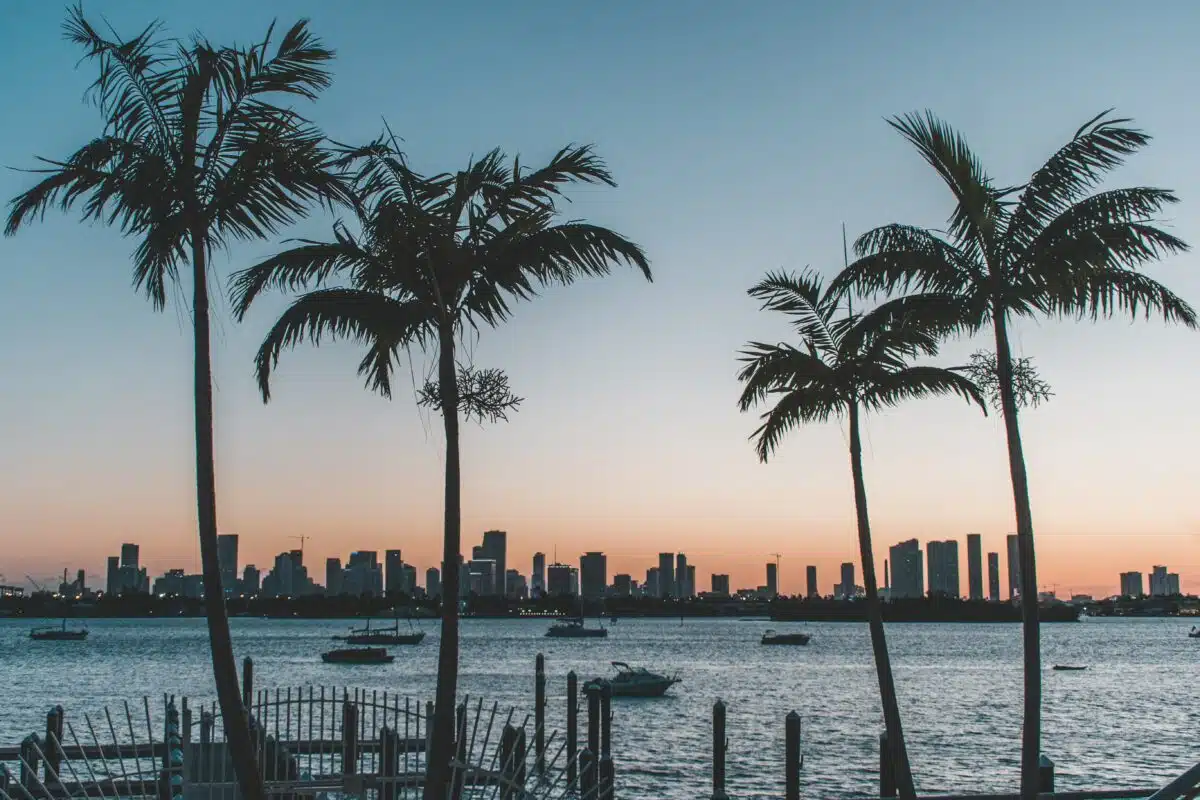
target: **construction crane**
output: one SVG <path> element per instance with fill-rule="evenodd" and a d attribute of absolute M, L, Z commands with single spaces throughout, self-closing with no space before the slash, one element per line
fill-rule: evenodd
<path fill-rule="evenodd" d="M 45 587 L 31 576 L 26 573 L 25 577 L 29 583 L 33 586 L 37 592 L 50 592 Z M 45 578 L 44 581 L 51 581 L 57 578 Z"/>
<path fill-rule="evenodd" d="M 780 553 L 773 553 L 768 555 L 773 555 L 775 559 L 776 571 L 776 585 L 775 590 L 778 595 L 779 589 L 779 579 L 781 555 Z"/>
<path fill-rule="evenodd" d="M 288 538 L 297 539 L 300 541 L 300 545 L 301 561 L 303 561 L 304 544 L 308 539 L 313 538 L 307 535 L 293 535 Z"/>

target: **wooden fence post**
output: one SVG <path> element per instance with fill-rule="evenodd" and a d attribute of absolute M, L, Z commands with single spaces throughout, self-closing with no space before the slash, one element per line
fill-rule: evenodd
<path fill-rule="evenodd" d="M 887 732 L 880 733 L 879 746 L 879 752 L 880 798 L 886 798 L 896 797 L 898 793 L 894 762 L 889 743 Z"/>
<path fill-rule="evenodd" d="M 248 712 L 252 704 L 254 676 L 254 667 L 252 657 L 246 656 L 243 662 L 243 679 L 242 694 L 243 706 Z"/>
<path fill-rule="evenodd" d="M 181 736 L 183 743 L 191 743 L 192 714 L 191 709 L 188 707 L 187 698 L 185 697 L 181 700 L 182 709 Z"/>
<path fill-rule="evenodd" d="M 713 705 L 713 750 L 712 757 L 713 761 L 712 772 L 713 785 L 712 800 L 729 800 L 726 791 L 726 751 L 728 744 L 726 736 L 726 704 L 719 698 Z"/>
<path fill-rule="evenodd" d="M 399 794 L 399 789 L 397 781 L 400 745 L 399 734 L 385 725 L 380 729 L 380 751 L 379 774 L 381 780 L 379 795 L 380 800 L 396 800 Z"/>
<path fill-rule="evenodd" d="M 546 686 L 545 663 L 544 655 L 539 653 L 536 658 L 535 681 L 535 772 L 540 775 L 545 773 L 545 730 Z"/>
<path fill-rule="evenodd" d="M 49 785 L 51 781 L 58 780 L 62 757 L 61 743 L 64 727 L 64 711 L 62 705 L 57 705 L 47 714 L 45 734 L 43 745 L 45 783 Z"/>
<path fill-rule="evenodd" d="M 500 787 L 499 796 L 500 800 L 512 800 L 516 796 L 512 785 L 515 781 L 516 743 L 516 729 L 506 723 L 501 731 L 500 746 Z"/>
<path fill-rule="evenodd" d="M 594 793 L 598 788 L 598 766 L 600 753 L 601 691 L 600 685 L 590 682 L 586 687 L 588 702 L 588 715 L 587 750 L 590 751 L 591 758 L 589 763 L 590 773 L 587 778 Z M 582 767 L 582 756 L 581 758 L 581 767 L 585 772 L 589 770 Z"/>
<path fill-rule="evenodd" d="M 785 717 L 785 800 L 799 800 L 800 794 L 800 773 L 802 760 L 801 753 L 801 717 L 794 710 Z"/>
<path fill-rule="evenodd" d="M 434 705 L 433 701 L 427 701 L 426 706 L 425 752 L 426 761 L 428 761 L 429 755 L 432 749 L 432 740 L 434 713 Z"/>
<path fill-rule="evenodd" d="M 606 681 L 601 685 L 600 698 L 600 755 L 597 772 L 600 800 L 612 800 L 614 791 L 615 773 L 615 768 L 611 753 L 611 727 L 612 713 L 611 709 L 612 689 L 611 684 Z"/>
<path fill-rule="evenodd" d="M 1038 788 L 1039 793 L 1053 793 L 1055 790 L 1055 766 L 1053 761 L 1043 754 L 1039 757 L 1038 774 L 1039 775 Z"/>
<path fill-rule="evenodd" d="M 357 774 L 358 768 L 358 706 L 347 697 L 343 703 L 342 726 L 342 773 L 347 776 Z"/>
<path fill-rule="evenodd" d="M 20 760 L 19 781 L 26 793 L 27 797 L 35 797 L 32 793 L 37 782 L 37 774 L 39 763 L 37 737 L 31 734 L 21 742 L 19 756 Z"/>
<path fill-rule="evenodd" d="M 575 671 L 569 671 L 567 678 L 567 710 L 566 733 L 567 768 L 567 785 L 568 791 L 574 791 L 577 785 L 578 735 L 578 694 L 577 677 Z"/>
<path fill-rule="evenodd" d="M 579 756 L 580 773 L 579 778 L 581 800 L 596 800 L 596 779 L 595 758 L 592 751 L 585 747 Z"/>
<path fill-rule="evenodd" d="M 525 786 L 527 778 L 526 766 L 527 756 L 527 742 L 526 733 L 524 727 L 516 728 L 517 732 L 515 750 L 515 756 L 516 762 L 514 776 L 519 790 L 516 794 L 517 800 L 523 800 Z"/>

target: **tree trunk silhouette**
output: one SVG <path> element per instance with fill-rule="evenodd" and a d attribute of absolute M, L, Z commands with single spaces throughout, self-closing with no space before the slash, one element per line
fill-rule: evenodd
<path fill-rule="evenodd" d="M 1024 705 L 1021 760 L 1021 795 L 1024 800 L 1036 800 L 1039 790 L 1038 764 L 1040 756 L 1041 676 L 1039 612 L 1032 519 L 1028 482 L 1018 421 L 1018 412 L 1014 394 L 1011 355 L 1007 331 L 1007 311 L 998 307 L 994 312 L 998 380 L 1001 403 L 1005 426 L 1018 536 L 1019 589 L 1023 626 L 1024 676 Z"/>
<path fill-rule="evenodd" d="M 446 445 L 444 508 L 444 533 L 441 610 L 442 618 L 431 750 L 427 760 L 427 776 L 422 800 L 446 800 L 450 772 L 450 763 L 453 752 L 459 640 L 458 634 L 459 566 L 461 530 L 458 395 L 453 328 L 445 325 L 439 336 L 439 378 Z"/>
<path fill-rule="evenodd" d="M 879 685 L 885 725 L 899 793 L 902 800 L 914 800 L 915 788 L 903 732 L 883 623 L 881 603 L 878 592 L 862 462 L 859 410 L 857 402 L 850 402 L 849 407 L 850 451 L 859 544 L 866 598 L 868 623 Z"/>
<path fill-rule="evenodd" d="M 193 279 L 194 369 L 194 401 L 198 527 L 201 552 L 205 607 L 215 685 L 230 755 L 243 800 L 266 800 L 264 783 L 257 766 L 246 710 L 243 706 L 221 579 L 217 539 L 216 496 L 213 434 L 214 422 L 211 368 L 210 319 L 204 231 L 194 231 L 192 235 Z"/>

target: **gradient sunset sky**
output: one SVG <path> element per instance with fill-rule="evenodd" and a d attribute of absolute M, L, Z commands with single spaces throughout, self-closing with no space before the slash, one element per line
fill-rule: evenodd
<path fill-rule="evenodd" d="M 178 36 L 200 30 L 216 43 L 255 41 L 276 15 L 283 26 L 304 15 L 337 54 L 335 83 L 310 113 L 337 141 L 366 141 L 388 120 L 419 169 L 447 171 L 498 145 L 534 164 L 569 142 L 594 142 L 613 170 L 620 188 L 575 190 L 569 215 L 616 228 L 647 248 L 656 278 L 650 285 L 626 269 L 607 279 L 548 292 L 469 348 L 478 364 L 505 368 L 525 403 L 509 424 L 464 428 L 464 550 L 488 527 L 509 531 L 509 563 L 526 572 L 535 549 L 576 564 L 581 551 L 603 549 L 612 573 L 628 571 L 640 580 L 659 550 L 687 551 L 704 590 L 711 572 L 729 572 L 735 586 L 760 585 L 769 553 L 782 553 L 782 589 L 799 590 L 807 563 L 818 564 L 823 592 L 831 591 L 840 561 L 858 561 L 846 440 L 837 423 L 797 431 L 770 465 L 759 464 L 747 439 L 757 421 L 737 411 L 736 352 L 747 339 L 782 339 L 787 328 L 759 311 L 744 291 L 768 269 L 813 267 L 831 276 L 842 263 L 840 225 L 852 235 L 892 220 L 939 227 L 950 212 L 950 193 L 883 117 L 928 107 L 963 131 L 1001 185 L 1019 183 L 1088 118 L 1112 106 L 1156 137 L 1113 181 L 1171 187 L 1183 197 L 1165 224 L 1184 240 L 1200 245 L 1199 4 L 1185 0 L 1136 7 L 1124 2 L 846 2 L 386 3 L 89 0 L 85 9 L 129 36 L 157 16 Z M 131 290 L 130 242 L 116 232 L 54 213 L 0 245 L 0 571 L 13 583 L 85 567 L 100 583 L 103 558 L 133 540 L 154 575 L 174 566 L 198 569 L 193 480 L 190 332 L 181 293 L 162 315 Z M 1017 326 L 1017 353 L 1032 357 L 1057 396 L 1023 418 L 1042 585 L 1060 592 L 1114 593 L 1119 571 L 1163 564 L 1180 573 L 1184 591 L 1200 591 L 1200 510 L 1196 505 L 1200 335 L 1154 322 L 1022 323 Z M 440 554 L 443 446 L 439 419 L 416 409 L 406 376 L 391 403 L 363 389 L 353 346 L 306 347 L 283 355 L 270 406 L 263 406 L 252 377 L 251 356 L 286 299 L 272 295 L 239 326 L 221 305 L 214 333 L 220 530 L 240 534 L 243 559 L 263 565 L 307 534 L 306 561 L 321 580 L 325 555 L 397 547 L 423 572 Z M 1001 425 L 959 400 L 916 403 L 867 420 L 866 469 L 877 555 L 899 540 L 983 536 L 985 549 L 1002 551 L 1014 515 Z M 0 74 L 5 74 L 0 166 L 32 167 L 34 154 L 62 158 L 100 130 L 99 114 L 81 98 L 95 73 L 59 35 L 64 6 L 43 0 L 8 0 L 0 14 Z M 1150 270 L 1192 303 L 1200 302 L 1199 254 L 1187 254 Z M 221 279 L 279 249 L 274 241 L 239 246 L 217 264 Z M 31 184 L 30 175 L 3 170 L 0 195 L 5 201 Z M 949 345 L 944 362 L 959 363 L 987 340 Z M 298 224 L 291 235 L 326 236 L 328 218 Z M 427 356 L 411 365 L 418 382 L 432 364 Z"/>

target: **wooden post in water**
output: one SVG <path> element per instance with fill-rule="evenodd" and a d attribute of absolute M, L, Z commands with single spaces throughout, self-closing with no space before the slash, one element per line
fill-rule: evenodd
<path fill-rule="evenodd" d="M 342 774 L 348 776 L 357 774 L 358 764 L 358 706 L 347 697 L 343 703 L 342 726 Z"/>
<path fill-rule="evenodd" d="M 191 743 L 192 713 L 188 705 L 186 696 L 181 700 L 182 709 L 181 738 L 183 743 Z"/>
<path fill-rule="evenodd" d="M 612 713 L 611 709 L 612 689 L 611 683 L 605 681 L 601 688 L 600 695 L 600 755 L 597 772 L 600 800 L 612 800 L 614 791 L 615 769 L 611 753 L 611 727 Z"/>
<path fill-rule="evenodd" d="M 712 773 L 713 785 L 712 800 L 729 800 L 726 791 L 726 751 L 728 743 L 726 736 L 726 706 L 722 700 L 718 698 L 713 707 L 713 734 Z"/>
<path fill-rule="evenodd" d="M 380 750 L 379 773 L 381 780 L 379 795 L 380 800 L 396 800 L 399 794 L 399 787 L 396 779 L 398 774 L 400 745 L 399 734 L 385 725 L 380 729 Z"/>
<path fill-rule="evenodd" d="M 887 732 L 880 733 L 879 750 L 880 798 L 887 798 L 897 797 L 898 792 L 897 783 L 895 774 L 894 763 L 891 752 Z"/>
<path fill-rule="evenodd" d="M 566 734 L 567 770 L 567 785 L 568 791 L 574 791 L 577 785 L 578 733 L 577 727 L 578 705 L 578 694 L 577 677 L 575 671 L 569 671 L 567 678 L 567 711 Z"/>
<path fill-rule="evenodd" d="M 247 656 L 243 662 L 243 676 L 242 697 L 243 707 L 249 712 L 252 704 L 253 690 L 254 667 L 252 658 Z"/>
<path fill-rule="evenodd" d="M 546 683 L 544 654 L 539 653 L 536 658 L 535 681 L 535 771 L 539 776 L 545 773 L 545 733 Z"/>
<path fill-rule="evenodd" d="M 434 714 L 434 705 L 433 701 L 427 701 L 426 708 L 425 751 L 425 756 L 427 762 L 431 751 Z"/>
<path fill-rule="evenodd" d="M 456 711 L 456 724 L 455 729 L 457 742 L 456 751 L 456 760 L 461 764 L 465 765 L 467 762 L 467 709 L 465 701 L 458 705 Z"/>
<path fill-rule="evenodd" d="M 37 737 L 31 734 L 21 742 L 19 756 L 20 760 L 19 781 L 27 796 L 31 798 L 36 796 L 32 793 L 37 782 L 37 772 L 39 764 Z"/>
<path fill-rule="evenodd" d="M 592 751 L 585 747 L 579 756 L 580 775 L 579 779 L 581 800 L 596 800 L 596 779 L 595 758 Z"/>
<path fill-rule="evenodd" d="M 785 717 L 785 800 L 800 800 L 800 773 L 802 760 L 801 753 L 801 717 L 794 710 Z"/>
<path fill-rule="evenodd" d="M 598 766 L 600 750 L 601 689 L 596 683 L 588 683 L 586 687 L 588 706 L 587 750 L 591 757 L 587 767 L 583 767 L 581 755 L 581 769 L 586 775 L 594 794 L 598 789 Z"/>
<path fill-rule="evenodd" d="M 57 705 L 47 714 L 43 754 L 45 759 L 44 772 L 44 781 L 48 786 L 52 781 L 57 780 L 61 766 L 62 755 L 61 744 L 64 727 L 64 711 L 61 705 Z"/>
<path fill-rule="evenodd" d="M 524 797 L 524 791 L 527 778 L 526 766 L 527 756 L 527 742 L 526 733 L 524 727 L 516 728 L 517 732 L 515 751 L 515 756 L 516 760 L 514 777 L 519 788 L 516 796 L 519 800 Z"/>
<path fill-rule="evenodd" d="M 1039 758 L 1038 772 L 1039 778 L 1038 793 L 1053 793 L 1055 790 L 1055 766 L 1053 761 L 1043 754 Z"/>
<path fill-rule="evenodd" d="M 515 782 L 516 762 L 516 729 L 506 723 L 502 729 L 500 743 L 500 787 L 499 796 L 500 800 L 513 800 L 516 795 L 513 786 Z"/>

